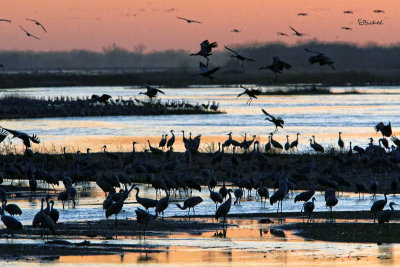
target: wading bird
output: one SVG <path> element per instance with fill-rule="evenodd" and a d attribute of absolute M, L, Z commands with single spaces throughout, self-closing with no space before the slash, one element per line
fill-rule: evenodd
<path fill-rule="evenodd" d="M 306 51 L 310 53 L 314 53 L 318 55 L 312 56 L 310 56 L 308 60 L 310 64 L 319 63 L 320 66 L 327 65 L 333 69 L 334 71 L 335 69 L 334 64 L 334 60 L 331 58 L 320 52 L 311 50 L 307 48 L 305 48 Z"/>
<path fill-rule="evenodd" d="M 301 33 L 297 31 L 293 28 L 290 26 L 288 27 L 293 31 L 295 32 L 292 34 L 300 37 L 303 37 L 304 36 L 309 34 Z"/>
<path fill-rule="evenodd" d="M 312 138 L 314 139 L 309 139 L 310 143 L 310 145 L 313 149 L 314 151 L 322 153 L 324 152 L 324 148 L 319 144 L 315 142 L 315 137 L 313 134 Z"/>
<path fill-rule="evenodd" d="M 309 14 L 305 13 L 299 13 L 296 15 L 301 16 L 307 16 Z"/>
<path fill-rule="evenodd" d="M 312 201 L 308 202 L 305 202 L 303 206 L 304 210 L 304 212 L 308 217 L 307 223 L 308 222 L 312 221 L 311 220 L 311 215 L 313 211 L 315 206 L 314 201 L 316 201 L 315 196 L 314 198 L 313 196 Z"/>
<path fill-rule="evenodd" d="M 11 23 L 11 20 L 5 19 L 0 19 L 0 22 L 6 22 Z"/>
<path fill-rule="evenodd" d="M 338 143 L 338 145 L 342 151 L 344 148 L 344 142 L 341 137 L 342 132 L 339 132 Z"/>
<path fill-rule="evenodd" d="M 390 122 L 386 125 L 385 126 L 383 122 L 379 122 L 375 127 L 376 132 L 381 132 L 382 136 L 391 137 L 392 133 L 392 131 L 391 122 Z"/>
<path fill-rule="evenodd" d="M 393 206 L 397 204 L 393 202 L 390 202 L 389 206 L 390 208 L 390 210 L 386 210 L 381 212 L 378 217 L 378 223 L 380 224 L 384 224 L 386 221 L 388 224 L 391 218 L 394 213 L 394 209 Z"/>
<path fill-rule="evenodd" d="M 240 87 L 244 89 L 244 92 L 240 93 L 237 97 L 239 97 L 245 94 L 248 95 L 249 99 L 246 103 L 246 105 L 250 105 L 254 97 L 255 98 L 257 99 L 257 96 L 261 94 L 262 92 L 260 90 L 256 89 L 249 89 L 240 85 Z"/>
<path fill-rule="evenodd" d="M 107 104 L 105 105 L 109 104 L 109 100 L 113 97 L 107 94 L 103 94 L 100 96 L 99 96 L 95 94 L 94 93 L 91 97 L 91 98 L 93 102 L 97 102 L 103 104 Z"/>
<path fill-rule="evenodd" d="M 384 196 L 384 200 L 379 200 L 375 201 L 371 207 L 371 211 L 374 215 L 374 224 L 377 216 L 377 213 L 382 211 L 387 203 L 387 195 L 385 192 Z"/>
<path fill-rule="evenodd" d="M 241 61 L 241 65 L 243 69 L 244 60 L 245 61 L 252 61 L 254 62 L 255 60 L 244 56 L 239 54 L 239 53 L 225 46 L 224 45 L 225 49 L 226 49 L 234 54 L 235 55 L 231 55 L 231 57 L 235 57 L 236 58 L 240 61 Z"/>
<path fill-rule="evenodd" d="M 31 19 L 26 18 L 26 20 L 31 21 L 35 23 L 35 25 L 40 26 L 43 30 L 43 31 L 47 33 L 47 31 L 43 25 L 39 22 L 37 20 Z"/>
<path fill-rule="evenodd" d="M 0 211 L 1 219 L 3 223 L 6 227 L 8 232 L 10 233 L 11 231 L 11 236 L 13 237 L 14 232 L 20 230 L 22 230 L 23 227 L 20 221 L 19 221 L 13 217 L 5 215 L 4 214 L 4 209 L 0 207 Z"/>
<path fill-rule="evenodd" d="M 143 233 L 144 239 L 146 235 L 146 231 L 148 224 L 149 224 L 157 218 L 157 213 L 155 216 L 150 214 L 147 212 L 139 208 L 138 207 L 135 211 L 137 218 L 137 222 L 142 225 L 143 225 L 144 229 L 143 228 Z"/>
<path fill-rule="evenodd" d="M 278 127 L 281 127 L 283 130 L 284 121 L 280 116 L 276 117 L 270 114 L 266 111 L 263 109 L 262 108 L 262 112 L 268 117 L 264 119 L 267 120 L 271 122 L 276 126 L 275 131 L 275 132 L 278 131 Z"/>
<path fill-rule="evenodd" d="M 383 10 L 374 10 L 373 13 L 385 13 L 385 11 Z"/>
<path fill-rule="evenodd" d="M 344 14 L 353 14 L 353 11 L 350 11 L 346 10 L 348 11 L 343 11 Z"/>
<path fill-rule="evenodd" d="M 178 19 L 186 21 L 188 23 L 197 23 L 201 24 L 202 22 L 194 20 L 188 19 L 181 17 L 177 16 Z"/>
<path fill-rule="evenodd" d="M 352 30 L 352 28 L 348 27 L 343 27 L 340 29 L 347 30 Z"/>
<path fill-rule="evenodd" d="M 232 31 L 231 29 L 231 32 L 238 33 L 241 31 L 237 29 L 233 29 Z"/>
<path fill-rule="evenodd" d="M 207 65 L 208 67 L 209 59 L 208 57 L 212 55 L 212 49 L 217 47 L 218 46 L 217 42 L 212 42 L 211 44 L 208 40 L 204 40 L 200 45 L 200 51 L 197 53 L 193 53 L 189 55 L 192 56 L 200 56 L 204 57 L 207 61 L 206 67 Z"/>
<path fill-rule="evenodd" d="M 137 190 L 136 194 L 136 198 L 137 202 L 145 208 L 148 213 L 148 208 L 155 208 L 157 205 L 158 200 L 154 200 L 152 199 L 139 197 L 139 187 L 135 187 L 136 191 Z"/>
<path fill-rule="evenodd" d="M 288 34 L 281 32 L 277 32 L 277 35 L 284 36 L 288 36 Z"/>
<path fill-rule="evenodd" d="M 189 208 L 188 212 L 188 216 L 190 213 L 190 209 L 194 210 L 193 211 L 194 216 L 195 214 L 195 209 L 194 209 L 196 205 L 197 205 L 204 201 L 203 200 L 200 196 L 194 196 L 196 197 L 191 197 L 185 200 L 184 203 L 183 208 L 180 204 L 176 204 L 176 206 L 182 210 L 187 210 L 185 209 Z"/>
<path fill-rule="evenodd" d="M 20 25 L 18 26 L 22 29 L 21 30 L 25 32 L 28 37 L 32 37 L 38 40 L 40 40 L 40 38 L 39 38 L 34 35 L 33 35 L 27 31 L 21 26 Z"/>

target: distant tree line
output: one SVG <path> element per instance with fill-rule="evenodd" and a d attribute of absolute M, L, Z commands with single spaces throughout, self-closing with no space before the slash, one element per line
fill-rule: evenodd
<path fill-rule="evenodd" d="M 318 71 L 326 71 L 335 72 L 326 66 L 322 67 L 309 64 L 307 60 L 311 54 L 307 53 L 304 48 L 321 51 L 334 59 L 337 71 L 360 71 L 377 72 L 398 71 L 400 67 L 400 44 L 384 47 L 371 44 L 363 47 L 350 44 L 340 43 L 330 43 L 311 42 L 307 43 L 300 43 L 294 46 L 290 46 L 280 43 L 257 44 L 244 46 L 231 46 L 245 56 L 255 59 L 257 62 L 246 62 L 243 70 L 238 61 L 230 56 L 227 51 L 217 51 L 210 58 L 210 65 L 217 65 L 221 67 L 221 72 L 251 72 L 258 72 L 259 67 L 269 65 L 272 61 L 272 56 L 278 56 L 293 66 L 291 72 Z M 104 48 L 102 52 L 96 52 L 81 50 L 54 52 L 10 51 L 0 51 L 0 63 L 5 66 L 3 70 L 53 70 L 76 69 L 144 69 L 149 68 L 174 69 L 184 72 L 196 70 L 200 61 L 205 62 L 204 58 L 189 56 L 191 52 L 197 53 L 197 47 L 194 51 L 176 50 L 168 50 L 160 52 L 151 52 L 145 53 L 145 45 L 140 45 L 129 51 L 114 44 Z"/>

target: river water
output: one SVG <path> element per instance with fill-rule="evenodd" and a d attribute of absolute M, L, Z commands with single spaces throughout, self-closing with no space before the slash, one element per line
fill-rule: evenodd
<path fill-rule="evenodd" d="M 177 135 L 176 151 L 181 149 L 181 131 L 195 135 L 202 134 L 202 148 L 207 144 L 216 143 L 227 138 L 226 134 L 232 132 L 235 139 L 241 141 L 245 133 L 256 136 L 264 145 L 267 140 L 267 134 L 274 130 L 272 123 L 264 120 L 266 116 L 260 111 L 262 107 L 272 114 L 281 116 L 285 121 L 284 129 L 275 134 L 273 138 L 283 143 L 287 134 L 292 142 L 297 132 L 301 132 L 299 149 L 307 151 L 309 147 L 308 139 L 315 134 L 317 142 L 325 146 L 337 145 L 338 132 L 342 131 L 347 147 L 350 140 L 355 145 L 366 146 L 369 137 L 379 138 L 372 127 L 381 121 L 386 123 L 391 122 L 396 135 L 396 125 L 400 125 L 400 107 L 398 103 L 400 99 L 400 87 L 334 87 L 331 91 L 338 92 L 356 90 L 365 94 L 331 95 L 262 96 L 254 100 L 250 106 L 246 105 L 246 97 L 236 97 L 243 90 L 238 87 L 223 88 L 215 87 L 200 87 L 194 88 L 174 89 L 164 88 L 165 95 L 161 95 L 161 101 L 188 101 L 193 104 L 216 101 L 226 114 L 212 115 L 125 116 L 49 118 L 9 120 L 0 121 L 2 126 L 38 134 L 42 141 L 41 148 L 55 147 L 58 153 L 62 146 L 66 146 L 69 151 L 84 150 L 88 147 L 97 152 L 106 143 L 109 151 L 129 150 L 133 140 L 139 141 L 139 149 L 144 147 L 148 138 L 153 143 L 158 143 L 162 135 L 173 129 Z M 0 95 L 19 95 L 39 97 L 53 97 L 57 96 L 86 97 L 92 94 L 109 94 L 116 98 L 120 96 L 124 99 L 136 98 L 144 100 L 144 96 L 137 96 L 144 89 L 121 87 L 59 87 L 55 88 L 34 88 L 1 90 Z M 269 91 L 276 87 L 268 87 Z"/>

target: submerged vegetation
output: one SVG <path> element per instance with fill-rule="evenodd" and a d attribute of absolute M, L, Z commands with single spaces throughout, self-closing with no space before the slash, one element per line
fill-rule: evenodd
<path fill-rule="evenodd" d="M 193 105 L 186 101 L 170 102 L 163 103 L 159 100 L 148 101 L 144 101 L 137 99 L 133 99 L 125 100 L 119 99 L 105 104 L 94 101 L 88 97 L 82 99 L 78 98 L 74 99 L 69 97 L 57 97 L 53 99 L 13 96 L 6 96 L 0 99 L 0 119 L 36 118 L 51 117 L 70 117 L 93 116 L 114 116 L 137 115 L 166 115 L 201 114 L 216 114 L 221 113 L 216 105 L 216 109 L 211 109 L 210 104 L 202 105 L 198 103 Z"/>

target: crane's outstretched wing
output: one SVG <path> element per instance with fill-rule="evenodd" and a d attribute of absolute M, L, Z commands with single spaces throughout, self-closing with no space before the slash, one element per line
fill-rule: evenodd
<path fill-rule="evenodd" d="M 224 45 L 225 49 L 226 49 L 231 52 L 237 55 L 239 55 L 239 53 L 225 46 Z"/>
<path fill-rule="evenodd" d="M 0 19 L 1 22 L 6 22 L 11 23 L 11 20 L 5 19 Z"/>
<path fill-rule="evenodd" d="M 290 26 L 288 27 L 297 34 L 299 34 L 299 32 L 298 32 L 293 28 Z"/>
<path fill-rule="evenodd" d="M 262 112 L 267 116 L 273 119 L 274 119 L 274 116 L 273 116 L 263 109 L 262 108 Z"/>

